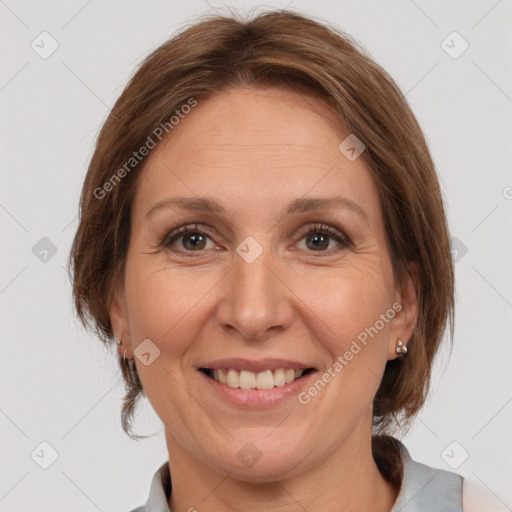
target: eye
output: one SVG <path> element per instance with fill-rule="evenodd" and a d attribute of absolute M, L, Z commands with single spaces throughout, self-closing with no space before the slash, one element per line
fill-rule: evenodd
<path fill-rule="evenodd" d="M 301 234 L 300 240 L 305 239 L 307 248 L 309 248 L 314 252 L 332 252 L 332 250 L 327 251 L 327 249 L 331 240 L 335 240 L 338 244 L 338 248 L 333 249 L 336 251 L 340 249 L 340 244 L 343 248 L 347 248 L 351 246 L 351 242 L 349 238 L 340 231 L 328 225 L 322 224 L 315 224 L 312 226 L 307 226 L 306 231 Z"/>
<path fill-rule="evenodd" d="M 194 255 L 185 253 L 200 252 L 218 247 L 213 241 L 211 237 L 214 235 L 215 231 L 209 227 L 196 224 L 178 227 L 164 236 L 161 243 L 162 247 L 171 249 L 175 252 L 190 256 Z M 330 253 L 341 248 L 347 248 L 352 245 L 350 239 L 339 230 L 325 224 L 315 224 L 306 227 L 299 236 L 299 241 L 306 240 L 306 252 L 317 252 Z M 327 250 L 333 239 L 339 246 L 332 249 Z M 208 248 L 208 239 L 212 242 Z"/>
<path fill-rule="evenodd" d="M 204 227 L 200 227 L 197 224 L 182 226 L 167 234 L 162 241 L 162 246 L 166 248 L 175 245 L 178 240 L 182 239 L 180 244 L 183 249 L 173 248 L 174 252 L 197 252 L 207 248 L 206 246 L 206 242 L 210 237 L 211 232 L 210 229 Z"/>

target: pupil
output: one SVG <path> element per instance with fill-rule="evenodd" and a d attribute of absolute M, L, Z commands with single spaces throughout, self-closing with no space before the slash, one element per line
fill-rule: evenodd
<path fill-rule="evenodd" d="M 324 241 L 322 242 L 327 242 L 327 244 L 323 243 L 318 244 L 314 243 L 313 246 L 317 248 L 319 247 L 328 246 L 328 238 L 326 235 L 322 234 L 314 234 L 310 240 L 318 241 L 320 239 Z"/>
<path fill-rule="evenodd" d="M 201 242 L 203 238 L 204 237 L 200 234 L 191 234 L 193 235 L 188 235 L 184 240 L 185 246 L 186 244 L 186 240 L 191 241 L 192 241 L 191 247 L 193 248 L 197 248 Z"/>

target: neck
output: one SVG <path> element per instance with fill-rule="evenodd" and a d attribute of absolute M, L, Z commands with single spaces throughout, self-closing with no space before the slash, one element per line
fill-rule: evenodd
<path fill-rule="evenodd" d="M 296 476 L 288 476 L 272 477 L 269 472 L 268 481 L 255 483 L 234 478 L 228 474 L 220 473 L 193 456 L 166 430 L 166 438 L 169 452 L 170 470 L 172 482 L 172 493 L 168 504 L 172 512 L 188 510 L 206 510 L 210 512 L 243 511 L 253 512 L 267 510 L 278 512 L 296 512 L 306 510 L 313 510 L 354 512 L 362 510 L 371 510 L 375 512 L 390 512 L 398 494 L 398 489 L 385 480 L 374 461 L 371 450 L 371 429 L 369 436 L 347 439 L 326 459 Z"/>

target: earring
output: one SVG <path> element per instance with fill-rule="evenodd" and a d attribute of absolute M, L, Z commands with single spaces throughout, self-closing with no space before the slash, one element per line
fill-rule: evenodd
<path fill-rule="evenodd" d="M 403 357 L 408 352 L 407 348 L 399 338 L 397 341 L 396 352 L 399 356 L 399 357 Z"/>
<path fill-rule="evenodd" d="M 123 342 L 122 341 L 121 339 L 117 341 L 117 345 L 119 345 Z"/>
<path fill-rule="evenodd" d="M 126 348 L 123 354 L 123 363 L 126 364 L 126 355 L 125 357 L 126 351 L 129 349 L 127 348 Z"/>

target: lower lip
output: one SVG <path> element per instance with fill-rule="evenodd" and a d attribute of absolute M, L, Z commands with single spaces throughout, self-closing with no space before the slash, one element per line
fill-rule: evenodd
<path fill-rule="evenodd" d="M 310 377 L 317 372 L 313 371 L 283 386 L 278 387 L 274 386 L 272 389 L 264 390 L 252 389 L 246 390 L 238 388 L 232 388 L 209 377 L 203 372 L 198 370 L 206 384 L 210 386 L 212 390 L 223 398 L 238 406 L 258 407 L 273 406 L 296 397 L 301 390 L 306 387 Z"/>

